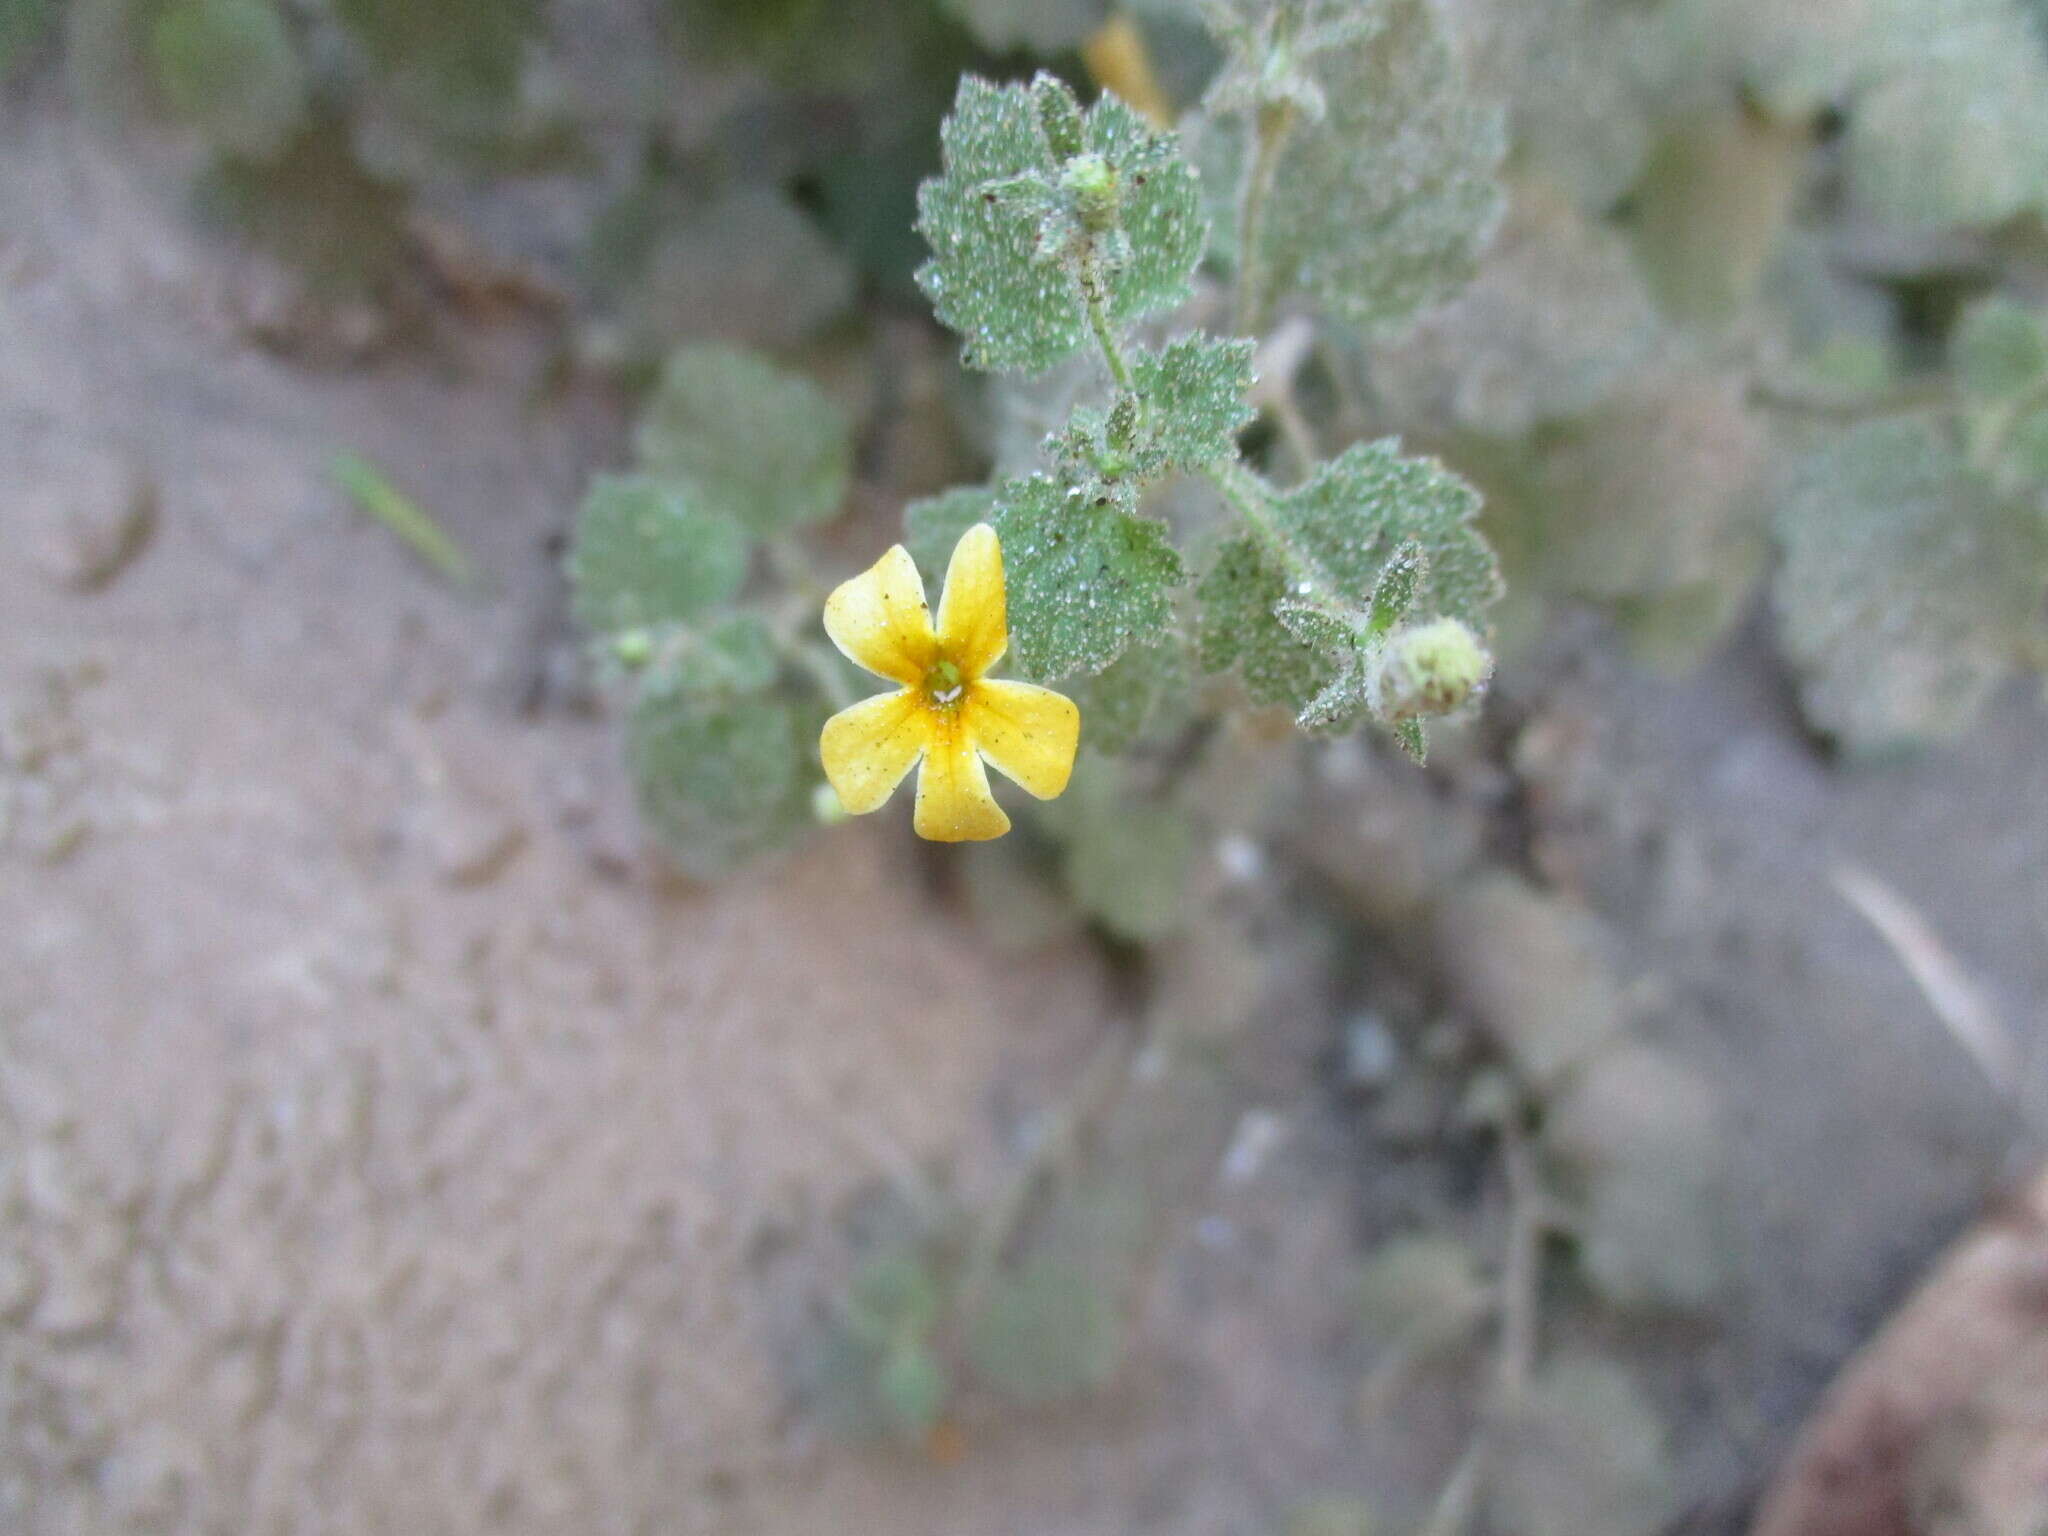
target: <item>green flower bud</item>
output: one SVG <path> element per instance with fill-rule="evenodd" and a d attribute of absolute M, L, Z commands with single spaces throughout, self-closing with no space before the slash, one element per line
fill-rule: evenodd
<path fill-rule="evenodd" d="M 812 815 L 816 823 L 822 826 L 835 826 L 848 820 L 850 815 L 837 792 L 829 782 L 820 782 L 813 790 L 811 800 Z"/>
<path fill-rule="evenodd" d="M 1493 658 L 1469 627 L 1452 618 L 1396 629 L 1371 658 L 1366 683 L 1368 700 L 1376 716 L 1389 723 L 1449 714 L 1464 705 L 1483 687 L 1492 672 Z"/>
<path fill-rule="evenodd" d="M 651 660 L 654 648 L 653 637 L 647 629 L 631 629 L 619 633 L 611 638 L 611 647 L 614 655 L 619 662 L 627 667 L 637 669 L 644 666 Z"/>
<path fill-rule="evenodd" d="M 1118 180 L 1115 171 L 1103 156 L 1091 153 L 1079 155 L 1069 160 L 1061 172 L 1061 185 L 1071 198 L 1075 215 L 1087 230 L 1098 233 L 1115 227 L 1119 208 Z"/>

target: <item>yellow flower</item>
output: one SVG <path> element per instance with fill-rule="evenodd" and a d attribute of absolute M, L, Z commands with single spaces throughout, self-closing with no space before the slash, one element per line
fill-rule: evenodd
<path fill-rule="evenodd" d="M 833 715 L 822 730 L 821 753 L 825 774 L 848 812 L 862 815 L 880 808 L 921 758 L 914 816 L 915 832 L 932 841 L 967 841 L 997 838 L 1009 830 L 1010 820 L 991 795 L 983 759 L 1039 799 L 1056 798 L 1067 786 L 1078 743 L 1080 712 L 1072 701 L 1050 689 L 985 676 L 1007 649 L 1006 587 L 999 539 L 992 527 L 980 523 L 962 535 L 951 558 L 935 630 L 915 564 L 904 546 L 893 546 L 870 570 L 838 586 L 825 604 L 824 625 L 835 646 L 861 667 L 901 685 L 900 691 L 869 699 Z"/>

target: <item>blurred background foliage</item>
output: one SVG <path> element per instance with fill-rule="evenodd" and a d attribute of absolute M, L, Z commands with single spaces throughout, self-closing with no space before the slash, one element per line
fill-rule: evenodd
<path fill-rule="evenodd" d="M 1480 98 L 1509 110 L 1508 215 L 1476 279 L 1396 335 L 1325 312 L 1286 380 L 1265 380 L 1331 446 L 1393 429 L 1482 484 L 1510 576 L 1509 647 L 1558 602 L 1599 606 L 1646 664 L 1684 668 L 1719 641 L 1768 579 L 1809 721 L 1850 753 L 1882 753 L 1959 731 L 2001 677 L 2041 665 L 2039 488 L 2048 446 L 2040 339 L 2048 168 L 2048 22 L 2032 0 L 1821 0 L 1793 11 L 1751 0 L 1455 0 L 1444 6 Z M 7 0 L 0 7 L 0 71 L 61 51 L 77 98 L 112 120 L 181 129 L 198 206 L 304 272 L 315 305 L 365 299 L 401 318 L 420 281 L 419 251 L 453 224 L 488 267 L 538 273 L 563 299 L 563 362 L 650 383 L 676 344 L 713 335 L 792 354 L 913 304 L 915 186 L 937 168 L 937 126 L 963 70 L 1010 78 L 1047 61 L 1085 85 L 1093 62 L 1203 138 L 1198 99 L 1222 57 L 1193 4 L 1147 0 L 1111 15 L 1099 0 L 892 0 L 547 4 L 547 0 Z M 1004 422 L 1060 386 L 1053 378 L 951 389 L 968 444 L 1003 464 Z M 1912 474 L 1919 531 L 1879 528 L 1849 459 Z"/>

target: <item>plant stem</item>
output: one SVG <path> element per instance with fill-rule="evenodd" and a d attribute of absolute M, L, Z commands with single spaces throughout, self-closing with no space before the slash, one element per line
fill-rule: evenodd
<path fill-rule="evenodd" d="M 1277 172 L 1280 154 L 1296 120 L 1297 109 L 1291 101 L 1264 104 L 1256 114 L 1254 151 L 1247 166 L 1240 192 L 1238 227 L 1238 271 L 1233 306 L 1234 329 L 1238 335 L 1257 335 L 1264 319 L 1266 277 L 1261 252 L 1267 208 Z"/>
<path fill-rule="evenodd" d="M 1207 474 L 1231 507 L 1246 521 L 1259 541 L 1281 566 L 1291 587 L 1298 588 L 1298 595 L 1320 594 L 1327 598 L 1330 586 L 1328 579 L 1293 548 L 1275 521 L 1268 503 L 1269 489 L 1241 460 L 1233 459 L 1214 465 Z"/>
<path fill-rule="evenodd" d="M 1110 318 L 1108 307 L 1108 287 L 1099 255 L 1091 241 L 1081 256 L 1080 282 L 1091 328 L 1113 378 L 1120 389 L 1134 393 L 1133 379 Z"/>

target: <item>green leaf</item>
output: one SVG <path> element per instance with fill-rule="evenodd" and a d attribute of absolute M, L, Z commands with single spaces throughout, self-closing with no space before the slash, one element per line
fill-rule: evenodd
<path fill-rule="evenodd" d="M 1362 1330 L 1374 1343 L 1397 1348 L 1411 1355 L 1423 1355 L 1456 1346 L 1468 1339 L 1490 1311 L 1492 1291 L 1473 1252 L 1463 1243 L 1449 1236 L 1421 1234 L 1389 1240 L 1374 1252 L 1362 1270 L 1354 1291 L 1353 1310 Z"/>
<path fill-rule="evenodd" d="M 1091 750 L 1111 754 L 1126 752 L 1146 736 L 1174 727 L 1185 714 L 1189 700 L 1190 679 L 1186 653 L 1178 637 L 1170 634 L 1155 641 L 1134 644 L 1099 674 L 1066 681 L 1062 686 L 1081 710 L 1083 738 Z"/>
<path fill-rule="evenodd" d="M 844 414 L 816 385 L 753 354 L 720 344 L 686 347 L 672 355 L 638 425 L 636 442 L 641 462 L 649 472 L 694 486 L 707 509 L 727 514 L 758 535 L 824 520 L 834 514 L 844 495 L 851 464 L 850 429 Z"/>
<path fill-rule="evenodd" d="M 1502 874 L 1475 880 L 1444 902 L 1436 921 L 1435 948 L 1457 1004 L 1472 1018 L 1525 1084 L 1545 1090 L 1608 1045 L 1630 1020 L 1628 1000 L 1611 957 L 1612 937 L 1597 920 L 1574 904 L 1538 891 L 1516 877 Z"/>
<path fill-rule="evenodd" d="M 753 612 L 731 614 L 700 630 L 679 625 L 662 630 L 628 630 L 619 635 L 614 645 L 627 649 L 635 636 L 657 639 L 657 647 L 641 678 L 645 693 L 686 691 L 700 696 L 757 694 L 774 685 L 782 665 L 772 630 L 764 619 Z"/>
<path fill-rule="evenodd" d="M 476 124 L 501 112 L 518 90 L 530 43 L 538 36 L 544 21 L 544 0 L 435 0 L 431 5 L 412 0 L 334 0 L 336 13 L 378 63 L 397 78 L 403 94 L 464 137 L 474 133 Z"/>
<path fill-rule="evenodd" d="M 1477 491 L 1433 460 L 1405 457 L 1390 439 L 1352 447 L 1299 486 L 1280 494 L 1251 481 L 1247 492 L 1265 499 L 1277 549 L 1256 534 L 1227 542 L 1199 587 L 1201 662 L 1211 672 L 1238 666 L 1253 701 L 1285 703 L 1300 712 L 1340 675 L 1351 656 L 1323 654 L 1301 637 L 1322 632 L 1295 607 L 1292 630 L 1277 608 L 1288 601 L 1329 614 L 1366 613 L 1395 558 L 1422 560 L 1411 599 L 1416 619 L 1455 618 L 1482 638 L 1488 633 L 1485 612 L 1501 592 L 1498 561 L 1472 524 L 1481 503 Z M 1323 726 L 1341 724 L 1354 713 L 1344 700 L 1330 699 Z"/>
<path fill-rule="evenodd" d="M 968 1324 L 967 1355 L 976 1375 L 989 1387 L 1022 1404 L 1043 1404 L 1099 1388 L 1113 1375 L 1123 1350 L 1123 1328 L 1111 1297 L 1087 1267 L 1042 1254 L 1025 1259 L 1014 1271 L 1000 1275 L 991 1285 L 986 1302 Z"/>
<path fill-rule="evenodd" d="M 732 189 L 709 201 L 691 198 L 688 216 L 635 233 L 646 243 L 638 259 L 621 262 L 631 274 L 613 273 L 624 321 L 646 345 L 664 348 L 677 337 L 724 338 L 757 346 L 788 346 L 804 341 L 847 308 L 854 295 L 854 277 L 845 258 L 786 194 L 776 188 L 750 185 Z M 630 224 L 630 209 L 619 220 Z"/>
<path fill-rule="evenodd" d="M 1299 711 L 1327 685 L 1336 669 L 1277 618 L 1278 607 L 1292 591 L 1287 573 L 1258 538 L 1245 535 L 1225 542 L 1198 586 L 1198 655 L 1204 671 L 1221 672 L 1237 666 L 1249 697 L 1257 704 L 1284 704 Z"/>
<path fill-rule="evenodd" d="M 1546 1108 L 1544 1148 L 1576 1186 L 1577 1199 L 1568 1206 L 1586 1274 L 1607 1298 L 1620 1305 L 1691 1308 L 1707 1304 L 1728 1280 L 1730 1243 L 1722 1179 L 1724 1135 L 1711 1086 L 1682 1063 L 1649 1045 L 1626 1044 L 1597 1056 L 1572 1077 Z"/>
<path fill-rule="evenodd" d="M 264 160 L 280 151 L 304 112 L 308 98 L 306 73 L 287 27 L 271 0 L 175 0 L 158 15 L 151 38 L 157 78 L 172 109 L 201 132 L 220 152 Z"/>
<path fill-rule="evenodd" d="M 956 543 L 968 529 L 991 518 L 996 499 L 996 489 L 986 486 L 961 486 L 909 503 L 904 510 L 905 544 L 917 564 L 929 591 L 937 593 L 945 576 Z"/>
<path fill-rule="evenodd" d="M 689 618 L 735 596 L 746 578 L 749 550 L 746 534 L 729 516 L 706 510 L 700 497 L 687 488 L 643 477 L 603 476 L 594 481 L 584 501 L 569 562 L 576 617 L 587 628 L 603 635 Z"/>
<path fill-rule="evenodd" d="M 1787 226 L 1810 161 L 1814 138 L 1806 120 L 1778 124 L 1732 102 L 1675 122 L 1656 149 L 1635 192 L 1632 226 L 1643 268 L 1664 312 L 1680 322 L 1711 328 L 1725 327 L 1745 311 Z"/>
<path fill-rule="evenodd" d="M 858 1337 L 879 1344 L 890 1344 L 907 1336 L 923 1337 L 937 1324 L 940 1309 L 938 1284 L 929 1266 L 914 1247 L 892 1248 L 863 1262 L 852 1279 L 846 1303 L 846 1326 Z"/>
<path fill-rule="evenodd" d="M 2048 376 L 2048 338 L 2038 312 L 2003 295 L 1990 295 L 1971 304 L 1961 315 L 1951 340 L 1951 352 L 1959 380 L 1967 392 L 1983 399 L 2000 399 L 2020 394 Z"/>
<path fill-rule="evenodd" d="M 804 753 L 798 739 L 797 712 L 789 702 L 769 696 L 727 700 L 686 693 L 650 692 L 641 699 L 630 724 L 627 758 L 644 818 L 683 871 L 698 879 L 713 878 L 781 842 L 806 823 Z"/>
<path fill-rule="evenodd" d="M 1401 420 L 1454 424 L 1499 437 L 1519 437 L 1541 422 L 1576 417 L 1609 397 L 1648 356 L 1660 333 L 1660 320 L 1627 242 L 1608 222 L 1583 216 L 1557 193 L 1523 186 L 1476 279 L 1446 305 L 1422 315 L 1405 338 L 1370 349 L 1366 357 L 1373 389 Z"/>
<path fill-rule="evenodd" d="M 1237 436 L 1256 415 L 1245 398 L 1253 383 L 1252 362 L 1254 343 L 1247 339 L 1217 339 L 1195 334 L 1176 339 L 1159 352 L 1141 352 L 1132 363 L 1134 382 L 1145 407 L 1142 431 L 1163 472 L 1188 472 L 1237 453 Z"/>
<path fill-rule="evenodd" d="M 1470 52 L 1477 84 L 1507 105 L 1517 164 L 1532 180 L 1557 186 L 1576 207 L 1590 211 L 1610 209 L 1635 183 L 1651 143 L 1654 122 L 1668 115 L 1669 90 L 1656 90 L 1669 47 L 1663 35 L 1668 7 L 1616 6 L 1611 0 L 1546 0 L 1540 4 L 1501 4 L 1478 7 L 1471 12 Z M 1697 49 L 1685 67 L 1696 73 L 1701 68 Z M 1729 0 L 1712 0 L 1717 10 L 1726 11 Z"/>
<path fill-rule="evenodd" d="M 1084 149 L 1101 160 L 1114 208 L 1109 220 L 1117 237 L 1080 204 L 1082 196 L 1044 135 L 1030 87 L 999 85 L 971 76 L 964 78 L 942 132 L 943 174 L 920 187 L 918 228 L 934 252 L 917 277 L 942 321 L 964 338 L 963 360 L 975 368 L 1041 371 L 1080 347 L 1089 336 L 1082 290 L 1082 249 L 1097 252 L 1110 320 L 1121 325 L 1184 300 L 1206 237 L 1193 173 L 1179 158 L 1175 136 L 1156 132 L 1115 97 L 1105 94 L 1084 116 Z"/>
<path fill-rule="evenodd" d="M 1004 482 L 992 521 L 1001 540 L 1007 580 L 1011 640 L 1024 675 L 1045 682 L 1104 669 L 1139 638 L 1157 634 L 1169 625 L 1172 615 L 1170 589 L 1185 578 L 1180 557 L 1166 541 L 1164 525 L 1107 505 L 1098 505 L 1044 477 Z"/>
<path fill-rule="evenodd" d="M 921 1440 L 935 1423 L 951 1388 L 943 1365 L 934 1354 L 929 1340 L 940 1316 L 940 1293 L 929 1264 L 913 1245 L 890 1249 L 864 1262 L 854 1276 L 840 1317 L 824 1338 L 815 1373 L 819 1412 L 836 1430 L 853 1436 L 887 1436 L 910 1442 Z"/>
<path fill-rule="evenodd" d="M 1863 424 L 1832 437 L 1798 466 L 1776 516 L 1783 561 L 1773 592 L 1782 646 L 1802 678 L 1800 697 L 1809 721 L 1854 753 L 1871 753 L 1954 736 L 1965 730 L 1992 690 L 2011 672 L 2036 626 L 2048 570 L 2048 528 L 2034 509 L 2001 501 L 1932 424 L 1909 419 Z"/>
<path fill-rule="evenodd" d="M 1412 543 L 1428 562 L 1412 600 L 1417 617 L 1458 619 L 1483 636 L 1486 632 L 1485 610 L 1500 594 L 1497 559 L 1473 525 L 1481 498 L 1469 484 L 1433 459 L 1403 456 L 1395 439 L 1354 446 L 1319 467 L 1309 481 L 1276 497 L 1273 516 L 1284 538 L 1310 565 L 1313 579 L 1360 603 L 1371 598 L 1390 561 Z"/>
<path fill-rule="evenodd" d="M 1755 565 L 1741 555 L 1757 539 L 1754 488 L 1769 442 L 1764 423 L 1750 401 L 1751 377 L 1744 369 L 1718 373 L 1681 369 L 1636 379 L 1631 390 L 1581 421 L 1555 428 L 1543 442 L 1539 481 L 1545 499 L 1539 559 L 1541 581 L 1550 590 L 1603 599 L 1632 599 L 1746 575 Z M 1738 583 L 1736 606 L 1748 587 Z"/>
<path fill-rule="evenodd" d="M 325 295 L 380 296 L 389 289 L 407 258 L 409 246 L 403 224 L 407 203 L 405 189 L 368 171 L 356 157 L 346 121 L 316 110 L 277 157 L 264 161 L 233 159 L 219 162 L 199 189 L 202 205 L 303 274 L 311 288 Z"/>
<path fill-rule="evenodd" d="M 1675 1511 L 1674 1485 L 1658 1414 L 1622 1369 L 1603 1358 L 1566 1355 L 1548 1364 L 1527 1387 L 1504 1402 L 1493 1421 L 1486 1491 L 1489 1527 L 1528 1536 L 1649 1536 L 1662 1529 Z"/>
<path fill-rule="evenodd" d="M 2048 187 L 2048 61 L 2028 19 L 2011 0 L 1873 0 L 1841 147 L 1850 198 L 1860 210 L 1878 218 L 1912 225 L 1989 227 L 2040 203 Z"/>
<path fill-rule="evenodd" d="M 875 1392 L 892 1432 L 902 1439 L 914 1441 L 923 1437 L 936 1423 L 950 1389 L 944 1367 L 928 1348 L 917 1346 L 897 1348 L 885 1357 L 875 1379 Z"/>
<path fill-rule="evenodd" d="M 1275 165 L 1258 251 L 1239 251 L 1239 262 L 1254 266 L 1261 309 L 1290 292 L 1303 292 L 1375 340 L 1400 332 L 1420 311 L 1451 296 L 1474 274 L 1480 252 L 1498 222 L 1503 198 L 1495 176 L 1506 148 L 1501 114 L 1471 97 L 1444 21 L 1430 0 L 1377 0 L 1374 28 L 1353 30 L 1354 41 L 1317 50 L 1301 64 L 1324 107 L 1319 117 L 1298 106 Z M 1219 125 L 1221 162 L 1242 164 L 1244 129 Z"/>

